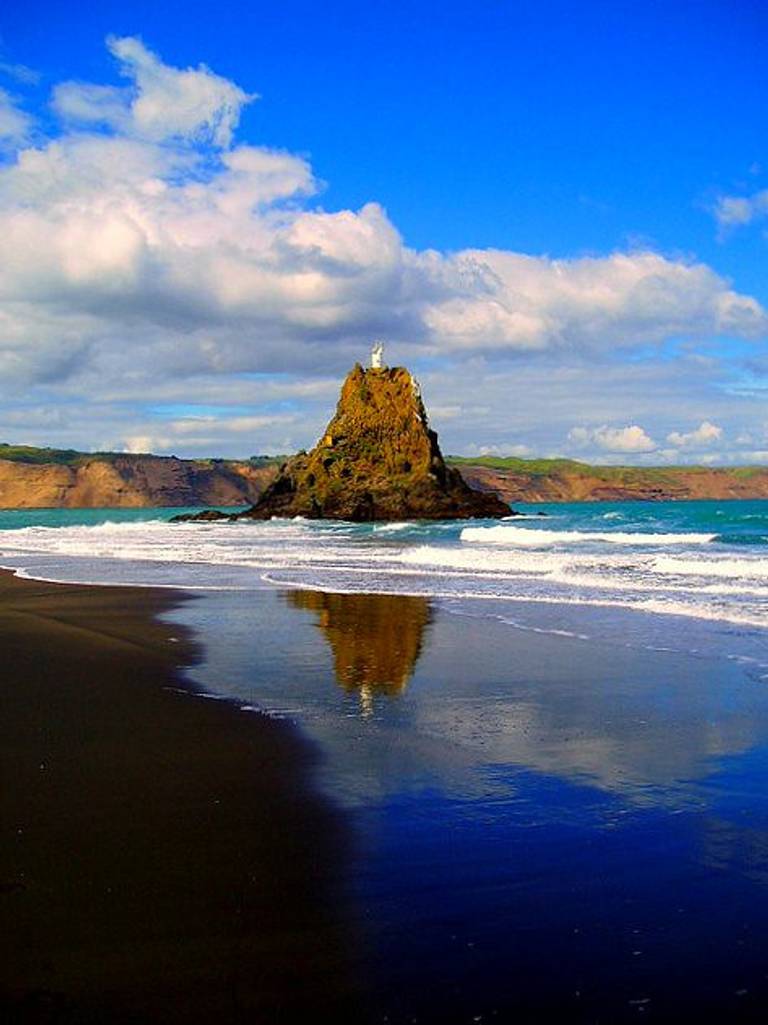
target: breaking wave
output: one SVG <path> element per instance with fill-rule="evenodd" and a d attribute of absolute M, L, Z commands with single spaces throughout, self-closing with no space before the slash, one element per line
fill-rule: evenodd
<path fill-rule="evenodd" d="M 638 546 L 645 545 L 692 545 L 707 544 L 717 539 L 717 534 L 685 533 L 637 533 L 598 531 L 555 531 L 544 529 L 518 528 L 511 526 L 495 526 L 491 527 L 466 527 L 461 532 L 461 541 L 485 543 L 542 547 L 549 545 L 561 545 L 591 543 L 603 543 Z"/>
<path fill-rule="evenodd" d="M 167 517 L 104 513 L 99 523 L 74 521 L 75 513 L 37 523 L 32 513 L 5 528 L 0 517 L 0 564 L 43 579 L 100 583 L 174 586 L 197 590 L 221 589 L 244 590 L 280 586 L 339 591 L 409 593 L 476 604 L 478 599 L 527 604 L 556 619 L 547 628 L 582 631 L 582 625 L 571 621 L 586 609 L 639 611 L 658 620 L 681 616 L 726 628 L 765 629 L 768 625 L 768 561 L 763 557 L 766 516 L 764 509 L 705 509 L 705 503 L 670 504 L 667 508 L 556 506 L 557 528 L 531 511 L 525 525 L 510 521 L 477 524 L 409 522 L 369 525 L 298 520 L 170 524 Z M 741 543 L 750 516 L 754 525 L 748 546 Z M 614 530 L 606 524 L 620 519 L 623 530 Z"/>

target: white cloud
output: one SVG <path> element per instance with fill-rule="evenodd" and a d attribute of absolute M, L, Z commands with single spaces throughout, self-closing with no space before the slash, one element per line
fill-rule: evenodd
<path fill-rule="evenodd" d="M 255 94 L 248 94 L 228 80 L 215 74 L 202 64 L 196 69 L 178 69 L 166 65 L 136 37 L 109 37 L 107 44 L 110 51 L 118 60 L 121 74 L 131 80 L 132 85 L 122 88 L 69 81 L 59 84 L 53 92 L 52 105 L 60 116 L 78 123 L 96 123 L 109 126 L 122 133 L 157 142 L 175 138 L 191 141 L 209 142 L 219 147 L 227 147 L 237 126 L 242 107 L 256 98 Z"/>
<path fill-rule="evenodd" d="M 33 123 L 31 117 L 20 108 L 12 96 L 4 89 L 0 88 L 0 144 L 20 143 L 24 141 L 30 133 Z"/>
<path fill-rule="evenodd" d="M 604 425 L 596 428 L 574 427 L 568 432 L 568 440 L 579 447 L 592 444 L 607 452 L 626 453 L 645 453 L 655 451 L 658 446 L 642 427 L 635 425 L 617 428 Z"/>
<path fill-rule="evenodd" d="M 649 252 L 616 253 L 602 258 L 553 259 L 497 250 L 468 250 L 452 254 L 408 249 L 382 207 L 372 201 L 358 210 L 325 211 L 305 202 L 319 187 L 305 158 L 263 147 L 239 145 L 212 156 L 208 143 L 227 146 L 248 93 L 202 66 L 188 71 L 167 66 L 137 39 L 123 38 L 108 43 L 131 82 L 127 88 L 66 82 L 53 92 L 56 110 L 77 124 L 43 146 L 22 148 L 15 163 L 0 170 L 0 290 L 10 323 L 0 342 L 0 370 L 32 378 L 91 367 L 101 379 L 132 383 L 142 368 L 151 368 L 153 380 L 163 375 L 317 368 L 344 364 L 378 335 L 400 343 L 407 356 L 419 348 L 436 353 L 504 355 L 530 351 L 610 352 L 627 346 L 659 343 L 670 337 L 707 338 L 725 334 L 752 337 L 768 332 L 768 317 L 754 298 L 738 293 L 708 266 Z"/>
<path fill-rule="evenodd" d="M 714 205 L 713 212 L 717 223 L 723 229 L 732 228 L 747 225 L 757 220 L 768 216 L 768 189 L 764 189 L 749 196 L 720 196 Z"/>
<path fill-rule="evenodd" d="M 168 447 L 170 443 L 170 439 L 156 434 L 143 434 L 139 435 L 133 435 L 125 438 L 122 447 L 118 450 L 131 454 L 145 454 L 157 452 Z"/>
<path fill-rule="evenodd" d="M 173 69 L 134 38 L 109 40 L 127 84 L 62 83 L 54 89 L 53 104 L 64 125 L 54 139 L 19 146 L 15 161 L 0 167 L 0 389 L 13 396 L 21 382 L 58 389 L 78 401 L 109 396 L 110 402 L 166 395 L 181 403 L 227 394 L 241 394 L 254 384 L 232 383 L 240 373 L 298 372 L 320 377 L 320 393 L 284 380 L 282 396 L 306 405 L 334 394 L 336 372 L 364 354 L 373 337 L 388 338 L 388 352 L 407 363 L 424 353 L 468 366 L 472 359 L 499 366 L 512 355 L 553 352 L 592 367 L 629 347 L 661 344 L 669 339 L 756 338 L 768 335 L 768 317 L 760 304 L 703 263 L 644 250 L 559 260 L 502 250 L 418 251 L 407 247 L 384 209 L 373 201 L 356 210 L 325 211 L 315 197 L 321 188 L 306 157 L 233 141 L 241 109 L 253 96 L 205 67 Z M 584 379 L 561 379 L 556 399 L 550 370 L 538 384 L 559 439 L 573 422 L 610 424 L 625 416 L 627 384 L 614 380 L 609 395 L 587 390 Z M 507 396 L 494 391 L 492 414 L 457 400 L 455 375 L 436 398 L 446 424 L 482 435 L 481 441 L 513 452 L 532 422 L 531 408 L 513 435 L 483 436 L 494 415 L 510 421 L 517 415 Z M 234 421 L 200 424 L 191 429 L 130 420 L 113 409 L 107 438 L 154 438 L 165 447 L 205 435 L 233 445 L 239 433 Z M 640 427 L 603 427 L 592 431 L 587 442 L 599 452 L 652 452 L 655 445 Z M 278 385 L 259 379 L 257 387 L 277 397 Z M 240 434 L 261 429 L 244 417 Z M 492 374 L 483 370 L 481 377 L 493 392 Z"/>
<path fill-rule="evenodd" d="M 726 282 L 707 266 L 668 258 L 653 252 L 618 253 L 607 257 L 558 260 L 495 250 L 460 252 L 448 262 L 455 274 L 453 289 L 460 294 L 428 309 L 427 322 L 451 347 L 540 349 L 547 348 L 613 348 L 658 342 L 670 337 L 690 335 L 714 335 L 731 332 L 747 336 L 765 331 L 768 325 L 765 312 L 755 300 L 731 291 Z"/>
<path fill-rule="evenodd" d="M 531 448 L 524 444 L 504 444 L 500 445 L 482 445 L 477 447 L 477 454 L 480 456 L 519 457 L 526 457 L 533 454 Z"/>
<path fill-rule="evenodd" d="M 234 440 L 236 445 L 251 452 L 255 439 L 260 438 L 263 442 L 270 430 L 295 424 L 299 418 L 295 413 L 266 413 L 259 415 L 229 416 L 191 415 L 156 423 L 146 432 L 125 434 L 114 446 L 119 450 L 132 453 L 171 452 L 179 448 L 186 450 L 205 450 L 212 455 Z"/>
<path fill-rule="evenodd" d="M 92 124 L 107 125 L 127 132 L 130 128 L 130 96 L 127 88 L 69 81 L 58 84 L 54 89 L 51 104 L 55 112 L 62 118 L 78 124 Z"/>
<path fill-rule="evenodd" d="M 35 85 L 40 81 L 41 77 L 39 72 L 20 63 L 0 62 L 0 73 L 7 75 L 17 81 L 26 85 Z"/>
<path fill-rule="evenodd" d="M 295 423 L 297 416 L 290 414 L 276 414 L 272 415 L 254 415 L 235 417 L 191 416 L 168 422 L 163 428 L 175 437 L 197 434 L 202 432 L 227 433 L 250 433 L 263 428 L 280 424 Z"/>
<path fill-rule="evenodd" d="M 418 370 L 433 427 L 440 432 L 441 447 L 445 453 L 550 456 L 576 455 L 590 463 L 646 464 L 700 462 L 700 450 L 663 448 L 641 453 L 610 452 L 593 442 L 564 445 L 572 424 L 619 426 L 640 423 L 656 441 L 683 424 L 700 424 L 705 410 L 710 421 L 723 427 L 723 441 L 710 449 L 723 464 L 766 463 L 766 456 L 757 454 L 764 439 L 765 393 L 746 398 L 723 389 L 722 366 L 683 355 L 674 361 L 633 361 L 630 374 L 625 363 L 613 360 L 528 360 L 503 363 L 478 357 L 461 361 L 429 361 Z M 288 452 L 314 444 L 334 410 L 343 366 L 332 371 L 269 376 L 167 373 L 157 368 L 157 349 L 151 349 L 150 364 L 124 362 L 124 376 L 115 375 L 105 381 L 89 360 L 66 381 L 6 391 L 9 397 L 0 404 L 0 440 L 91 449 L 124 449 L 126 440 L 140 435 L 153 441 L 138 446 L 141 450 L 191 455 L 240 457 L 259 452 Z M 195 418 L 200 430 L 172 435 L 168 423 Z M 265 418 L 263 426 L 246 429 L 243 421 L 250 416 Z M 437 412 L 460 403 L 461 416 L 447 417 Z M 404 361 L 400 348 L 386 350 L 392 364 Z M 277 414 L 296 417 L 293 422 L 271 423 Z M 244 425 L 240 431 L 218 426 L 231 420 Z M 189 403 L 206 403 L 194 410 Z"/>
<path fill-rule="evenodd" d="M 697 448 L 709 445 L 721 439 L 723 432 L 722 428 L 706 420 L 701 423 L 699 427 L 687 433 L 683 433 L 675 431 L 667 434 L 667 441 L 677 448 Z"/>

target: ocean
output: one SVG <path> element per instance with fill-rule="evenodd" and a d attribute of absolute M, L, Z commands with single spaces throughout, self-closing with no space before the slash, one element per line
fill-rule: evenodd
<path fill-rule="evenodd" d="M 198 590 L 292 587 L 341 593 L 410 594 L 433 598 L 456 613 L 497 616 L 516 626 L 586 636 L 611 636 L 621 643 L 719 653 L 763 665 L 768 658 L 764 632 L 768 624 L 768 503 L 757 501 L 694 501 L 654 503 L 583 503 L 518 506 L 524 515 L 504 521 L 370 524 L 359 525 L 297 520 L 229 524 L 172 524 L 167 521 L 179 510 L 38 510 L 0 511 L 0 562 L 24 574 L 50 580 L 176 586 Z"/>
<path fill-rule="evenodd" d="M 173 510 L 8 511 L 0 513 L 0 565 L 47 580 L 182 587 L 198 595 L 171 615 L 200 636 L 205 654 L 187 673 L 203 694 L 292 722 L 316 748 L 316 785 L 344 814 L 353 838 L 349 862 L 341 866 L 357 972 L 365 981 L 373 1022 L 455 1025 L 466 1022 L 599 1022 L 764 1021 L 768 997 L 768 503 L 736 501 L 521 506 L 524 515 L 500 522 L 358 525 L 301 521 L 169 524 Z"/>

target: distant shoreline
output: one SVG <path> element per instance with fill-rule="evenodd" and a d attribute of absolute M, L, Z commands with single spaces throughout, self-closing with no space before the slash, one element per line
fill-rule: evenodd
<path fill-rule="evenodd" d="M 275 475 L 284 457 L 258 456 L 248 460 L 190 459 L 145 454 L 99 453 L 0 445 L 0 509 L 111 508 L 160 508 L 245 507 L 254 504 Z M 494 492 L 509 503 L 612 501 L 747 500 L 768 499 L 768 466 L 719 467 L 691 466 L 657 467 L 592 465 L 568 459 L 526 459 L 510 457 L 471 457 L 447 456 L 446 463 L 459 469 L 472 488 Z"/>

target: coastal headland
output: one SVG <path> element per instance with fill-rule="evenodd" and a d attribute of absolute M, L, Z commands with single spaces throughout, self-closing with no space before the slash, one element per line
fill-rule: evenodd
<path fill-rule="evenodd" d="M 93 453 L 0 444 L 0 508 L 121 508 L 247 506 L 255 503 L 275 479 L 286 457 L 263 456 L 248 460 L 190 459 L 145 454 Z M 530 459 L 514 457 L 463 457 L 446 455 L 447 467 L 457 470 L 470 486 L 490 491 L 509 503 L 595 501 L 641 501 L 759 499 L 768 498 L 768 466 L 723 467 L 683 466 L 656 467 L 595 465 L 568 459 Z"/>
<path fill-rule="evenodd" d="M 0 1011 L 14 1025 L 151 1022 L 235 1023 L 362 1020 L 348 972 L 338 881 L 347 859 L 347 839 L 338 817 L 308 783 L 314 750 L 286 724 L 192 692 L 180 669 L 198 658 L 194 642 L 181 628 L 157 620 L 185 599 L 175 591 L 37 583 L 0 572 L 0 633 L 5 669 L 1 679 L 0 754 L 3 780 L 0 808 L 4 837 L 0 850 Z"/>

